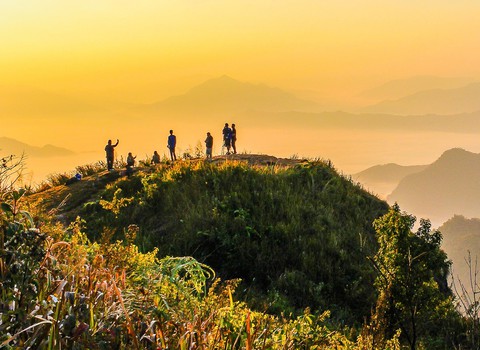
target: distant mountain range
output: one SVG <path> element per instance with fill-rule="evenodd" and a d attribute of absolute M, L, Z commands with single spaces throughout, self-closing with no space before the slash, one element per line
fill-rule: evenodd
<path fill-rule="evenodd" d="M 152 112 L 187 113 L 194 115 L 209 113 L 220 114 L 224 115 L 230 113 L 235 113 L 254 110 L 255 111 L 275 112 L 282 111 L 320 111 L 322 107 L 311 101 L 300 99 L 289 93 L 277 88 L 273 88 L 262 84 L 255 84 L 238 81 L 228 76 L 222 76 L 222 77 L 209 80 L 188 90 L 185 94 L 170 97 L 164 100 L 141 107 L 144 110 Z"/>
<path fill-rule="evenodd" d="M 465 86 L 452 89 L 435 89 L 423 91 L 394 100 L 387 100 L 362 109 L 363 113 L 378 113 L 400 115 L 422 115 L 429 114 L 444 115 L 468 113 L 480 111 L 480 83 L 476 82 Z"/>
<path fill-rule="evenodd" d="M 51 92 L 36 88 L 19 86 L 0 86 L 0 112 L 6 116 L 10 115 L 27 117 L 30 116 L 48 116 L 69 115 L 79 113 L 87 113 L 95 111 L 102 111 L 105 109 L 98 104 L 94 104 L 86 102 L 81 99 L 58 93 Z"/>
<path fill-rule="evenodd" d="M 373 166 L 352 176 L 353 180 L 360 182 L 365 188 L 369 189 L 384 198 L 395 188 L 402 179 L 409 175 L 420 172 L 427 168 L 427 165 L 404 166 L 392 163 Z"/>
<path fill-rule="evenodd" d="M 387 198 L 389 203 L 398 202 L 401 208 L 420 217 L 429 218 L 436 224 L 441 224 L 456 214 L 460 214 L 470 217 L 478 217 L 480 213 L 480 155 L 458 148 L 445 151 L 440 158 L 422 171 L 411 174 L 402 179 L 396 188 Z"/>
<path fill-rule="evenodd" d="M 163 115 L 175 115 L 180 116 L 185 120 L 199 121 L 198 117 L 208 120 L 233 115 L 238 123 L 253 125 L 260 127 L 271 125 L 272 121 L 278 126 L 318 128 L 386 130 L 429 130 L 467 133 L 480 131 L 480 107 L 478 112 L 444 116 L 440 115 L 410 116 L 403 116 L 373 113 L 356 114 L 338 111 L 325 111 L 322 106 L 310 101 L 304 100 L 284 91 L 261 84 L 253 84 L 239 81 L 227 76 L 209 80 L 191 89 L 182 95 L 172 97 L 152 104 L 135 107 L 135 112 L 139 116 L 151 115 L 157 117 Z"/>
<path fill-rule="evenodd" d="M 429 165 L 403 166 L 396 164 L 377 165 L 352 175 L 352 179 L 359 182 L 367 189 L 387 200 L 391 204 L 397 202 L 402 209 L 418 217 L 431 219 L 436 226 L 441 224 L 456 214 L 471 217 L 480 217 L 480 167 L 480 154 L 470 152 L 460 148 L 455 148 L 444 152 L 436 161 Z"/>
<path fill-rule="evenodd" d="M 32 87 L 12 86 L 0 86 L 0 111 L 6 115 L 25 116 L 52 116 L 74 114 L 85 114 L 97 112 L 121 111 L 143 113 L 208 114 L 215 113 L 219 114 L 238 113 L 252 111 L 275 112 L 287 112 L 294 111 L 318 113 L 331 110 L 332 103 L 326 100 L 321 103 L 298 97 L 289 92 L 262 84 L 243 82 L 225 75 L 220 77 L 211 79 L 191 88 L 183 94 L 149 104 L 137 105 L 120 102 L 114 103 L 110 101 L 101 103 L 90 101 L 60 93 L 52 92 Z M 467 78 L 449 78 L 422 76 L 407 79 L 390 81 L 378 87 L 363 92 L 359 97 L 376 103 L 356 111 L 355 113 L 367 114 L 418 115 L 432 114 L 441 115 L 470 113 L 480 111 L 480 83 Z M 340 107 L 339 110 L 350 110 L 348 106 Z"/>
<path fill-rule="evenodd" d="M 24 154 L 28 157 L 58 157 L 74 155 L 75 154 L 73 151 L 63 148 L 47 144 L 46 146 L 40 147 L 32 146 L 14 139 L 5 137 L 0 137 L 0 155 L 3 156 L 14 155 L 19 156 Z"/>
<path fill-rule="evenodd" d="M 337 111 L 337 112 L 308 113 L 304 112 L 281 112 L 268 114 L 264 113 L 250 113 L 249 116 L 256 123 L 262 123 L 262 116 L 268 116 L 267 120 L 273 120 L 280 125 L 285 125 L 298 126 L 312 128 L 325 128 L 351 130 L 366 130 L 370 131 L 377 130 L 406 131 L 412 131 L 416 130 L 424 132 L 429 131 L 434 131 L 464 133 L 478 133 L 480 130 L 480 112 L 464 114 L 443 116 L 442 115 L 404 116 L 381 114 L 356 114 Z"/>
<path fill-rule="evenodd" d="M 461 77 L 448 77 L 426 76 L 417 76 L 409 78 L 389 81 L 377 87 L 372 88 L 363 92 L 358 96 L 362 98 L 373 101 L 395 100 L 424 91 L 439 89 L 453 89 L 460 88 L 474 82 L 473 79 Z"/>
<path fill-rule="evenodd" d="M 111 120 L 134 121 L 138 123 L 149 122 L 153 117 L 157 120 L 167 120 L 173 115 L 186 124 L 199 123 L 232 116 L 240 123 L 254 123 L 262 126 L 263 121 L 276 123 L 280 126 L 290 126 L 346 129 L 411 130 L 417 128 L 422 131 L 475 132 L 480 131 L 480 82 L 461 87 L 456 86 L 468 79 L 452 78 L 419 77 L 402 81 L 391 82 L 364 94 L 377 97 L 398 95 L 405 92 L 416 91 L 413 95 L 403 96 L 395 100 L 384 101 L 353 113 L 329 110 L 329 104 L 319 104 L 309 100 L 300 98 L 281 89 L 265 85 L 239 81 L 228 76 L 211 79 L 191 88 L 183 94 L 149 104 L 105 103 L 87 102 L 82 99 L 32 88 L 0 86 L 0 113 L 24 120 L 35 120 L 40 117 L 44 120 L 55 118 L 56 123 L 64 123 L 70 117 L 76 117 L 75 122 L 80 124 L 94 121 L 101 126 Z M 445 89 L 419 91 L 414 90 L 432 86 L 449 87 Z"/>

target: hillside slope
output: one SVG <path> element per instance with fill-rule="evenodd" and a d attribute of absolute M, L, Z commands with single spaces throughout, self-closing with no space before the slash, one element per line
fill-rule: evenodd
<path fill-rule="evenodd" d="M 256 308 L 273 312 L 298 311 L 308 306 L 320 310 L 328 308 L 333 311 L 334 317 L 359 321 L 368 313 L 375 299 L 373 284 L 374 271 L 367 258 L 377 250 L 372 221 L 387 211 L 387 204 L 364 191 L 336 173 L 329 163 L 277 159 L 273 157 L 260 156 L 253 161 L 254 155 L 241 155 L 237 158 L 218 158 L 212 163 L 202 161 L 180 162 L 175 165 L 164 165 L 139 171 L 129 178 L 122 177 L 85 196 L 91 186 L 78 183 L 71 186 L 86 186 L 80 193 L 84 196 L 83 203 L 77 203 L 61 215 L 63 219 L 79 214 L 86 222 L 85 231 L 93 240 L 122 239 L 129 226 L 135 224 L 138 228 L 136 243 L 145 250 L 157 248 L 160 256 L 192 256 L 215 269 L 223 279 L 243 279 L 244 298 L 250 301 Z"/>

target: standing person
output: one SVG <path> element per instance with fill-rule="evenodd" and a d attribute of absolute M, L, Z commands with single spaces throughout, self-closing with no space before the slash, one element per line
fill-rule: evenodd
<path fill-rule="evenodd" d="M 231 145 L 233 149 L 233 153 L 236 154 L 236 144 L 237 136 L 236 131 L 235 124 L 232 124 L 231 135 Z"/>
<path fill-rule="evenodd" d="M 231 142 L 231 135 L 232 131 L 227 122 L 225 125 L 222 131 L 224 143 L 224 145 L 227 149 L 227 153 L 225 154 L 229 155 L 230 154 Z"/>
<path fill-rule="evenodd" d="M 212 158 L 213 138 L 210 133 L 211 132 L 207 132 L 207 136 L 205 140 L 206 148 L 206 158 L 208 159 L 212 159 Z"/>
<path fill-rule="evenodd" d="M 112 145 L 112 141 L 110 140 L 108 140 L 108 142 L 105 148 L 107 163 L 107 170 L 111 171 L 112 169 L 113 171 L 114 155 L 114 148 L 119 144 L 119 140 L 117 138 L 117 141 L 115 145 Z"/>
<path fill-rule="evenodd" d="M 154 154 L 153 154 L 151 163 L 155 165 L 159 164 L 160 162 L 160 156 L 157 151 L 154 151 Z"/>
<path fill-rule="evenodd" d="M 173 130 L 169 130 L 170 134 L 168 137 L 168 142 L 167 147 L 169 148 L 170 152 L 171 159 L 172 161 L 176 160 L 175 148 L 176 146 L 176 137 L 173 133 Z"/>

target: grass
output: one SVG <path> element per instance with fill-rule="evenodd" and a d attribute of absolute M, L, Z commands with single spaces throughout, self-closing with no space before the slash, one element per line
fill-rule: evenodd
<path fill-rule="evenodd" d="M 364 348 L 359 339 L 357 343 L 327 326 L 328 313 L 312 314 L 307 309 L 303 315 L 290 320 L 253 311 L 233 297 L 238 281 L 220 281 L 212 269 L 190 257 L 167 257 L 159 260 L 155 251 L 142 254 L 132 242 L 139 229 L 134 226 L 128 227 L 128 242 L 91 243 L 82 231 L 82 221 L 78 220 L 62 233 L 57 231 L 57 236 L 46 235 L 31 227 L 34 223 L 26 216 L 17 218 L 17 224 L 10 226 L 11 212 L 2 207 L 3 223 L 12 229 L 6 231 L 4 251 L 1 258 L 3 288 L 0 301 L 1 325 L 0 347 L 7 349 L 22 348 L 54 349 L 69 348 L 110 349 L 114 348 L 145 349 L 173 348 L 180 349 L 280 349 L 317 348 L 348 349 Z M 32 244 L 38 248 L 34 254 L 18 255 L 18 251 L 25 251 Z M 22 239 L 10 240 L 12 235 L 21 235 Z M 14 266 L 28 266 L 28 269 L 18 269 Z"/>
<path fill-rule="evenodd" d="M 363 316 L 371 308 L 365 301 L 370 299 L 373 304 L 373 270 L 364 257 L 375 250 L 375 236 L 371 222 L 386 211 L 387 205 L 339 175 L 328 161 L 296 162 L 288 167 L 274 162 L 263 165 L 251 165 L 244 161 L 227 161 L 218 162 L 186 161 L 157 167 L 154 172 L 144 173 L 140 172 L 130 178 L 121 178 L 107 186 L 96 201 L 89 202 L 79 214 L 87 221 L 85 232 L 94 240 L 102 236 L 105 227 L 114 230 L 114 239 L 123 239 L 124 228 L 131 224 L 140 226 L 136 242 L 145 251 L 157 248 L 160 256 L 193 256 L 199 261 L 213 267 L 223 279 L 241 278 L 247 295 L 256 295 L 250 302 L 258 308 L 278 312 L 284 311 L 301 313 L 307 305 L 316 310 L 322 310 L 333 304 L 338 305 L 332 312 L 333 317 L 361 321 Z M 356 287 L 360 280 L 368 280 L 372 283 L 361 288 Z"/>

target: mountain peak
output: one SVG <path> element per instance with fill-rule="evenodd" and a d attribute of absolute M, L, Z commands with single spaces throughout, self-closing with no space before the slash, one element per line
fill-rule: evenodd
<path fill-rule="evenodd" d="M 167 110 L 171 112 L 192 114 L 205 113 L 215 114 L 236 113 L 247 110 L 268 111 L 290 111 L 294 110 L 307 111 L 313 111 L 319 108 L 316 103 L 298 98 L 292 94 L 283 90 L 265 85 L 239 81 L 227 75 L 223 75 L 219 77 L 210 79 L 192 88 L 182 95 L 174 96 L 151 105 L 155 110 L 160 109 Z"/>
<path fill-rule="evenodd" d="M 202 83 L 196 86 L 192 87 L 189 91 L 190 92 L 202 91 L 206 90 L 225 89 L 233 89 L 245 87 L 251 87 L 255 85 L 248 83 L 242 82 L 227 75 L 222 75 L 222 76 L 214 78 L 209 79 Z"/>
<path fill-rule="evenodd" d="M 478 200 L 480 192 L 480 184 L 477 177 L 480 172 L 480 154 L 473 153 L 460 148 L 454 148 L 446 151 L 433 163 L 421 172 L 405 177 L 387 199 L 390 203 L 397 202 L 405 210 L 421 217 L 427 217 L 437 224 L 444 222 L 455 214 L 460 214 L 472 217 L 477 216 L 480 208 Z"/>
<path fill-rule="evenodd" d="M 467 164 L 473 161 L 478 160 L 478 154 L 473 153 L 466 150 L 462 148 L 453 148 L 445 151 L 431 166 L 458 166 L 461 164 Z"/>

